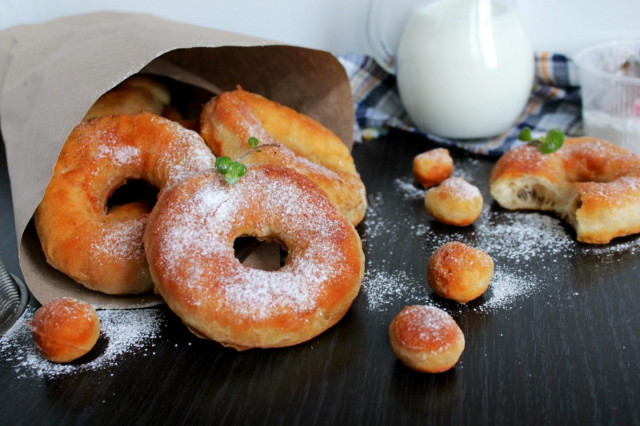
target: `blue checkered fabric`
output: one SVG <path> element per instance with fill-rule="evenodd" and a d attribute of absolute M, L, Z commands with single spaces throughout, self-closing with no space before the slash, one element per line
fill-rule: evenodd
<path fill-rule="evenodd" d="M 338 58 L 344 67 L 350 79 L 356 110 L 355 139 L 359 141 L 377 136 L 393 128 L 421 135 L 443 146 L 454 146 L 492 158 L 497 158 L 511 148 L 523 144 L 516 138 L 523 127 L 530 127 L 534 137 L 539 137 L 552 128 L 560 128 L 569 136 L 577 136 L 583 133 L 580 105 L 580 91 L 575 64 L 565 55 L 546 53 L 536 54 L 535 67 L 535 81 L 529 101 L 521 116 L 517 119 L 512 128 L 495 138 L 470 141 L 460 141 L 447 139 L 423 132 L 417 129 L 404 109 L 398 93 L 395 76 L 386 72 L 369 56 L 362 54 L 348 54 Z"/>

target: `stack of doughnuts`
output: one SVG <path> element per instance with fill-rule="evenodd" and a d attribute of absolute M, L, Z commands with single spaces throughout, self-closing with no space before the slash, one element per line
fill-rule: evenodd
<path fill-rule="evenodd" d="M 113 295 L 137 294 L 155 290 L 194 333 L 240 350 L 256 347 L 282 347 L 306 341 L 335 324 L 348 310 L 359 291 L 364 271 L 364 259 L 360 239 L 353 225 L 361 222 L 366 206 L 365 192 L 348 150 L 334 134 L 310 118 L 261 97 L 240 90 L 214 98 L 203 110 L 201 121 L 205 138 L 161 114 L 171 111 L 169 92 L 144 77 L 132 78 L 101 97 L 67 139 L 54 168 L 53 175 L 35 215 L 36 227 L 47 262 L 89 289 Z M 244 267 L 234 255 L 234 240 L 247 236 L 279 243 L 287 252 L 287 259 L 279 271 L 265 271 Z M 266 147 L 246 157 L 248 171 L 236 185 L 229 184 L 215 169 L 215 153 L 237 158 L 250 148 L 246 140 L 256 136 Z M 160 191 L 155 202 L 137 200 L 111 207 L 108 200 L 116 189 L 131 180 L 143 180 Z M 291 135 L 270 120 L 269 116 L 289 120 Z"/>

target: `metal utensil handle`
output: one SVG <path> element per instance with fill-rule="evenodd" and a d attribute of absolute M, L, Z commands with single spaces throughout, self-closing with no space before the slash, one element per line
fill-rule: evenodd
<path fill-rule="evenodd" d="M 0 261 L 0 335 L 9 329 L 25 310 L 28 299 L 28 293 L 25 285 L 16 277 L 9 273 L 1 258 Z"/>

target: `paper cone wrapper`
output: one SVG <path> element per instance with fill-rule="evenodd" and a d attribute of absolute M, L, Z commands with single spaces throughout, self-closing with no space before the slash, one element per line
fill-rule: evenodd
<path fill-rule="evenodd" d="M 99 308 L 130 308 L 151 306 L 161 302 L 158 296 L 151 294 L 139 296 L 111 296 L 86 289 L 46 263 L 33 222 L 33 214 L 42 198 L 60 151 L 68 136 L 98 97 L 138 71 L 159 74 L 210 91 L 234 89 L 237 85 L 311 116 L 333 131 L 350 147 L 352 142 L 354 113 L 350 84 L 343 68 L 334 56 L 327 52 L 282 44 L 250 36 L 177 23 L 149 15 L 108 12 L 101 12 L 63 18 L 42 24 L 13 27 L 0 33 L 0 121 L 6 152 L 11 186 L 20 264 L 25 281 L 31 292 L 41 304 L 60 296 L 70 296 L 84 300 Z M 258 253 L 246 260 L 258 268 L 263 260 Z"/>

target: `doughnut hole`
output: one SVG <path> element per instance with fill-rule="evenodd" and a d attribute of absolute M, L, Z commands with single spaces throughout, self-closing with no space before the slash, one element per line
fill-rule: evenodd
<path fill-rule="evenodd" d="M 437 295 L 461 303 L 465 303 L 477 298 L 485 292 L 493 276 L 494 264 L 490 256 L 483 251 L 466 245 L 460 242 L 450 242 L 437 249 L 429 259 L 427 272 L 429 285 Z"/>
<path fill-rule="evenodd" d="M 451 175 L 453 168 L 453 160 L 448 150 L 444 148 L 437 148 L 422 153 L 413 158 L 413 172 L 415 180 L 425 188 L 431 187 L 437 185 Z"/>
<path fill-rule="evenodd" d="M 128 179 L 114 188 L 105 203 L 108 214 L 121 209 L 129 205 L 137 205 L 142 209 L 149 213 L 155 204 L 157 197 L 159 191 L 157 187 L 143 179 Z"/>
<path fill-rule="evenodd" d="M 404 307 L 391 322 L 389 329 L 389 336 L 392 349 L 397 358 L 406 366 L 417 371 L 429 373 L 437 373 L 449 370 L 457 363 L 465 347 L 465 339 L 462 331 L 451 316 L 444 311 L 432 306 L 415 305 Z"/>
<path fill-rule="evenodd" d="M 425 193 L 424 202 L 426 211 L 435 219 L 439 222 L 449 225 L 458 226 L 465 226 L 469 225 L 479 218 L 482 212 L 483 204 L 483 198 L 481 193 L 477 187 L 458 177 L 451 177 L 446 179 L 439 185 L 430 189 Z"/>
<path fill-rule="evenodd" d="M 100 333 L 100 321 L 94 308 L 89 304 L 70 297 L 64 297 L 50 301 L 37 310 L 28 326 L 32 333 L 36 345 L 41 354 L 49 361 L 57 363 L 67 363 L 75 360 L 90 352 L 98 340 Z"/>
<path fill-rule="evenodd" d="M 253 236 L 240 236 L 234 242 L 235 257 L 246 267 L 268 271 L 277 271 L 285 264 L 288 252 L 283 244 L 276 239 L 259 239 Z"/>

